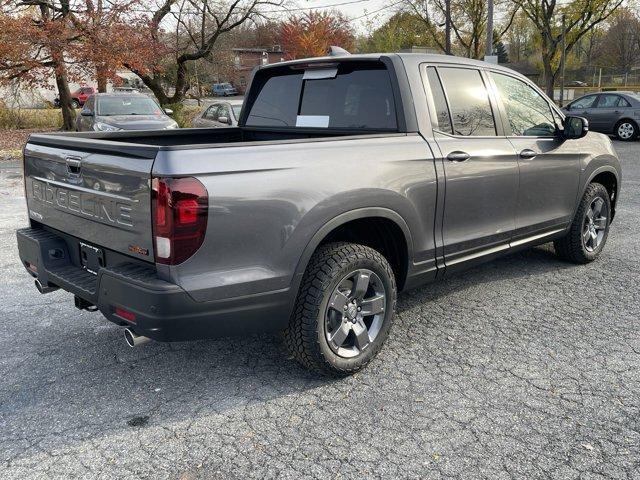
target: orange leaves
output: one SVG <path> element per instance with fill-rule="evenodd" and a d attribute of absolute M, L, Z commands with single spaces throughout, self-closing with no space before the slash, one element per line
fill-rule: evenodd
<path fill-rule="evenodd" d="M 281 25 L 281 42 L 287 59 L 321 56 L 326 55 L 330 46 L 334 45 L 339 46 L 348 50 L 353 47 L 354 39 L 348 20 L 340 13 L 335 11 L 329 12 L 321 12 L 311 11 L 298 16 L 292 16 Z"/>
<path fill-rule="evenodd" d="M 108 4 L 94 0 L 80 0 L 73 3 L 73 10 L 64 12 L 62 6 L 65 2 L 54 0 L 41 1 L 33 0 L 34 7 L 18 8 L 21 4 L 20 0 L 5 0 L 0 11 L 0 83 L 8 82 L 16 78 L 31 84 L 47 84 L 53 72 L 64 73 L 70 81 L 95 75 L 96 69 L 114 79 L 116 70 L 126 63 L 134 66 L 144 73 L 166 53 L 166 48 L 153 39 L 149 17 L 136 12 L 135 5 L 142 6 L 142 0 L 110 0 Z"/>

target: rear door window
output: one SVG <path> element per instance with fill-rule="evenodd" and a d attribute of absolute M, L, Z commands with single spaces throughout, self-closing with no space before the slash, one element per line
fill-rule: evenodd
<path fill-rule="evenodd" d="M 435 67 L 427 67 L 426 71 L 427 79 L 433 99 L 436 117 L 432 123 L 433 129 L 448 133 L 453 133 L 452 124 L 451 119 L 444 92 L 440 80 L 436 71 Z"/>
<path fill-rule="evenodd" d="M 623 102 L 627 102 L 623 98 L 618 95 L 610 94 L 601 94 L 598 101 L 597 108 L 614 108 L 620 106 L 624 106 Z"/>
<path fill-rule="evenodd" d="M 246 122 L 247 126 L 273 126 L 351 129 L 397 130 L 396 110 L 390 76 L 384 65 L 378 62 L 342 62 L 332 74 L 314 74 L 313 68 L 306 71 L 313 73 L 305 75 L 303 71 L 272 76 L 264 82 L 251 108 Z"/>
<path fill-rule="evenodd" d="M 487 90 L 479 70 L 461 68 L 439 67 L 438 72 L 447 97 L 455 135 L 466 136 L 496 136 L 495 122 Z"/>

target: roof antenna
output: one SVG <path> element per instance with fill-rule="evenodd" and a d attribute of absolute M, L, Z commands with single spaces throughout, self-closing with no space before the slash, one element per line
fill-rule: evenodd
<path fill-rule="evenodd" d="M 339 56 L 352 55 L 348 51 L 340 47 L 336 46 L 330 46 L 329 49 L 329 56 Z"/>

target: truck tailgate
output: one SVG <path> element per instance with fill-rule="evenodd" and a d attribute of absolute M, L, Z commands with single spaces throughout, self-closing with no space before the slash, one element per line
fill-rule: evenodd
<path fill-rule="evenodd" d="M 52 145 L 28 143 L 24 152 L 25 191 L 30 219 L 67 233 L 93 245 L 106 248 L 148 261 L 153 261 L 151 213 L 151 172 L 154 159 L 151 155 L 137 155 L 131 152 L 104 152 Z"/>

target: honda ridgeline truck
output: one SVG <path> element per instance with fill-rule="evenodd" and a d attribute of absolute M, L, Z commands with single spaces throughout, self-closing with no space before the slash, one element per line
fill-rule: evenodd
<path fill-rule="evenodd" d="M 397 294 L 515 250 L 553 241 L 558 256 L 578 264 L 595 260 L 604 247 L 616 207 L 622 172 L 609 137 L 591 131 L 583 118 L 566 116 L 531 81 L 501 66 L 448 56 L 411 54 L 337 55 L 262 66 L 255 71 L 236 127 L 142 132 L 32 134 L 24 150 L 25 189 L 30 226 L 17 232 L 20 258 L 42 294 L 61 288 L 73 294 L 77 308 L 99 310 L 108 319 L 125 328 L 125 338 L 133 346 L 150 340 L 177 341 L 282 330 L 293 357 L 315 371 L 342 374 L 358 371 L 379 351 L 392 326 Z"/>

